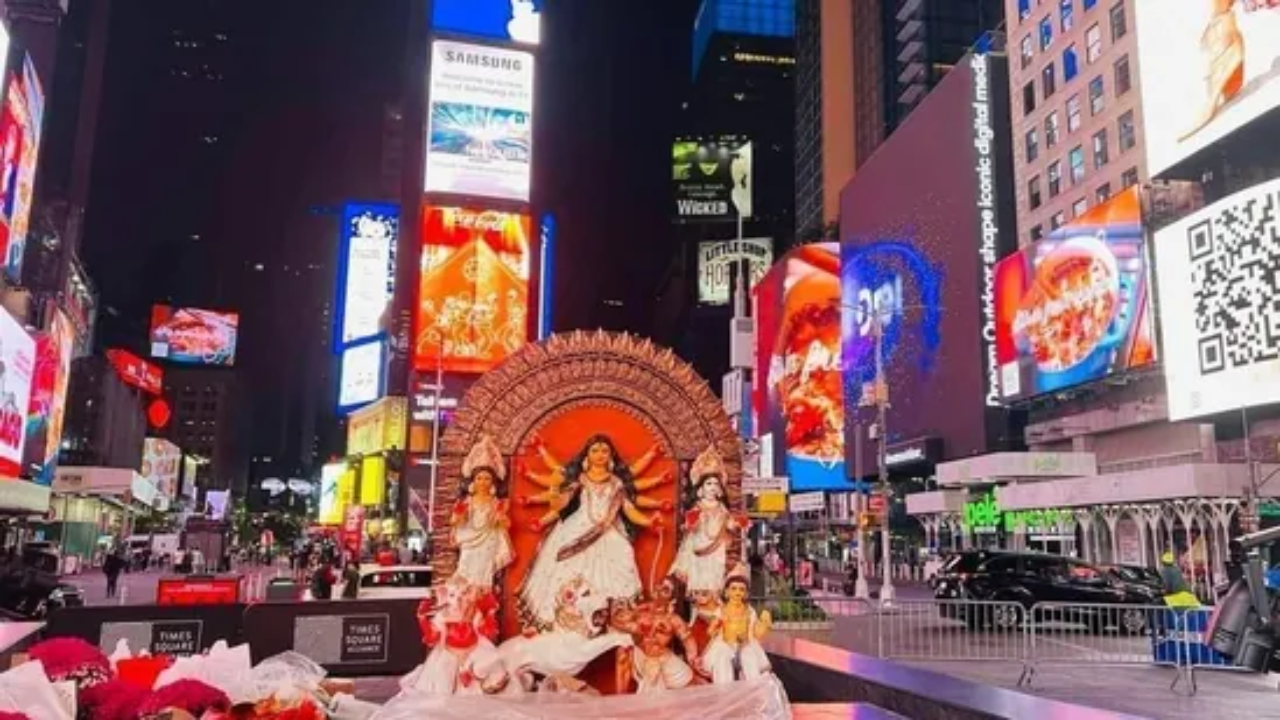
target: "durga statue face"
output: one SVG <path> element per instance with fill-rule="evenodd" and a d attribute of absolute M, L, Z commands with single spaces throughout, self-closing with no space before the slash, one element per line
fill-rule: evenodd
<path fill-rule="evenodd" d="M 661 531 L 665 524 L 661 512 L 673 509 L 668 504 L 646 496 L 646 492 L 670 480 L 670 476 L 640 477 L 661 454 L 656 445 L 631 465 L 624 461 L 608 435 L 590 437 L 575 456 L 562 464 L 537 437 L 532 443 L 546 469 L 542 472 L 526 471 L 524 475 L 542 490 L 519 500 L 524 504 L 548 506 L 547 512 L 531 523 L 534 533 L 550 528 L 518 593 L 527 626 L 542 630 L 554 624 L 557 593 L 570 581 L 579 577 L 606 598 L 628 600 L 638 596 L 643 588 L 630 532 L 631 528 L 647 528 Z"/>

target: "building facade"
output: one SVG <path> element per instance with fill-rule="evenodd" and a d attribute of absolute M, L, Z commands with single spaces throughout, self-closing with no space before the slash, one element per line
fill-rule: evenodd
<path fill-rule="evenodd" d="M 1006 0 L 1009 26 L 1010 88 L 1013 110 L 1014 162 L 1020 244 L 1036 241 L 1120 191 L 1147 180 L 1141 129 L 1143 123 L 1133 0 L 1056 0 L 1050 1 Z"/>
<path fill-rule="evenodd" d="M 105 358 L 100 356 L 81 358 L 73 362 L 69 387 L 67 412 L 60 461 L 61 465 L 87 466 L 135 469 L 141 468 L 144 440 L 147 434 L 147 421 L 144 410 L 144 393 L 125 383 Z"/>

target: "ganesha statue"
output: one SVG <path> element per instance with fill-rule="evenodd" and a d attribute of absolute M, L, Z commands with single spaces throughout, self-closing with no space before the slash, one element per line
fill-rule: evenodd
<path fill-rule="evenodd" d="M 531 630 L 524 635 L 508 639 L 498 649 L 504 667 L 519 680 L 523 690 L 533 690 L 538 676 L 557 682 L 576 676 L 594 660 L 608 652 L 633 645 L 630 635 L 609 630 L 610 599 L 599 593 L 583 578 L 576 577 L 561 587 L 556 599 L 553 626 L 541 633 Z"/>
<path fill-rule="evenodd" d="M 490 588 L 473 585 L 464 578 L 455 575 L 419 605 L 417 616 L 423 639 L 429 650 L 425 662 L 402 680 L 402 687 L 436 695 L 477 694 L 517 694 L 521 689 L 518 683 L 511 683 L 494 642 L 499 631 L 496 619 L 497 602 Z"/>
<path fill-rule="evenodd" d="M 462 468 L 461 496 L 452 508 L 450 539 L 459 552 L 458 563 L 455 573 L 473 586 L 485 588 L 494 586 L 494 577 L 514 561 L 515 555 L 509 531 L 510 521 L 502 486 L 506 476 L 504 458 L 492 438 L 486 435 L 479 440 L 465 458 Z"/>
<path fill-rule="evenodd" d="M 699 455 L 691 465 L 689 476 L 690 498 L 684 516 L 684 535 L 670 572 L 681 578 L 686 584 L 689 597 L 693 598 L 698 608 L 706 612 L 713 612 L 723 588 L 728 559 L 728 551 L 735 537 L 747 527 L 748 519 L 731 514 L 727 505 L 726 479 L 727 475 L 723 459 L 715 447 L 709 447 Z"/>

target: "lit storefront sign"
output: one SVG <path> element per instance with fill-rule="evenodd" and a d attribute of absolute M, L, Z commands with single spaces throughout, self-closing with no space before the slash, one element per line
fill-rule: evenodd
<path fill-rule="evenodd" d="M 1050 509 L 1045 510 L 1001 511 L 993 495 L 987 494 L 979 499 L 965 504 L 962 523 L 967 531 L 977 533 L 995 533 L 1002 529 L 1007 533 L 1013 533 L 1019 531 L 1051 531 L 1069 526 L 1074 519 L 1069 511 Z"/>

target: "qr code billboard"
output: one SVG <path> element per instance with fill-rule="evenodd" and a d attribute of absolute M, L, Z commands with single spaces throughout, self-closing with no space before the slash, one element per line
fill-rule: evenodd
<path fill-rule="evenodd" d="M 1155 243 L 1159 304 L 1171 419 L 1175 420 L 1280 402 L 1280 179 L 1234 194 L 1158 232 Z"/>

